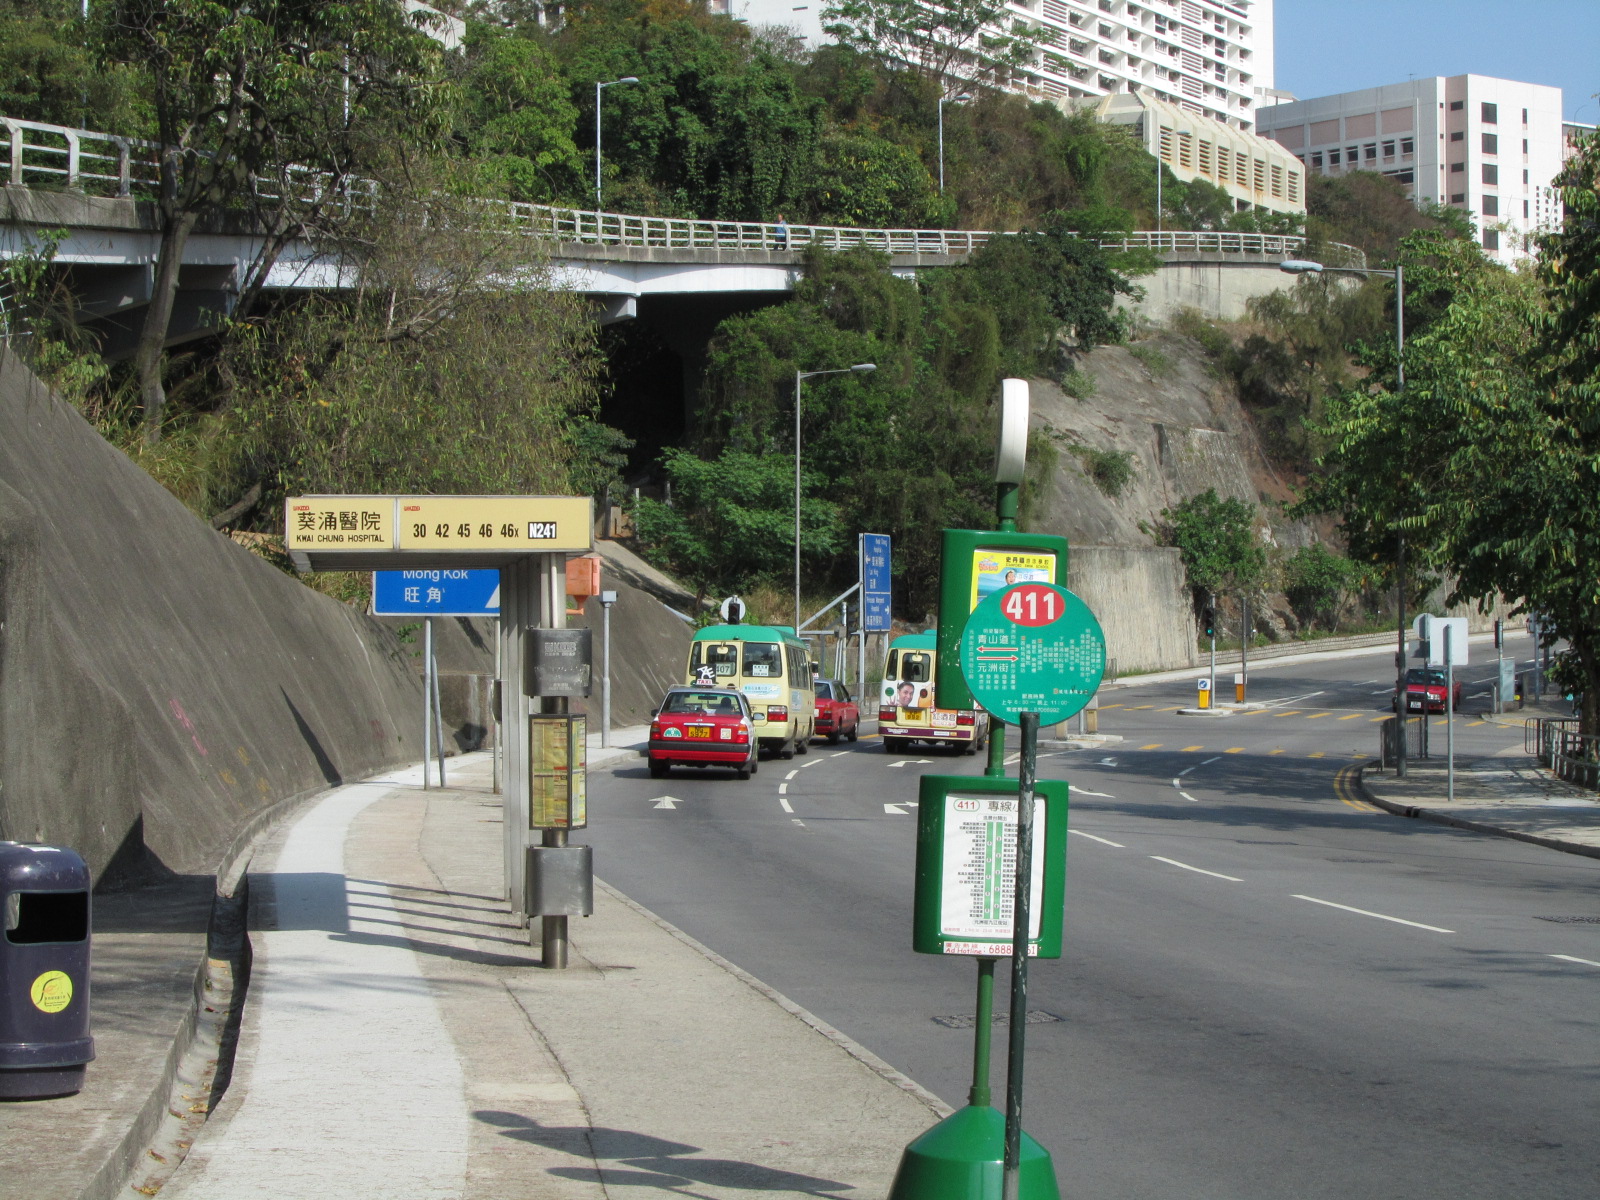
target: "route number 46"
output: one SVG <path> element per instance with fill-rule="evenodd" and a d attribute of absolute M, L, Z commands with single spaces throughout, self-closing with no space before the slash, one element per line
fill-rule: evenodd
<path fill-rule="evenodd" d="M 1025 584 L 1014 588 L 1007 593 L 1002 604 L 1002 611 L 1015 624 L 1034 627 L 1052 624 L 1063 615 L 1064 607 L 1060 594 L 1050 587 L 1034 584 Z"/>

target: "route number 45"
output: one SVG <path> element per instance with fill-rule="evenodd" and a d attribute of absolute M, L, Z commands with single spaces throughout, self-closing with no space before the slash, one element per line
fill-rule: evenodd
<path fill-rule="evenodd" d="M 1060 594 L 1051 587 L 1034 584 L 1026 584 L 1016 587 L 1007 593 L 1002 604 L 1002 611 L 1015 624 L 1034 627 L 1052 624 L 1063 615 L 1064 607 Z"/>

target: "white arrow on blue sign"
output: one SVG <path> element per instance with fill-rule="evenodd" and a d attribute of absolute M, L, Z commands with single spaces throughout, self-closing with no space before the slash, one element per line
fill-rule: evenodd
<path fill-rule="evenodd" d="M 375 615 L 412 616 L 493 616 L 499 613 L 500 574 L 498 569 L 422 569 L 373 571 L 373 611 Z"/>

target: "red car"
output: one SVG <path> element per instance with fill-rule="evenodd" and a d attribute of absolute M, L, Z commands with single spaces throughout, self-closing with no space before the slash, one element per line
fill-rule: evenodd
<path fill-rule="evenodd" d="M 1408 669 L 1406 676 L 1406 697 L 1405 710 L 1409 713 L 1445 711 L 1446 673 L 1443 669 L 1415 667 Z M 1463 684 L 1458 676 L 1454 681 L 1450 706 L 1452 710 L 1458 710 L 1462 701 Z"/>
<path fill-rule="evenodd" d="M 830 744 L 837 744 L 842 737 L 853 743 L 858 738 L 859 710 L 844 684 L 840 680 L 815 680 L 815 736 L 827 738 Z"/>
<path fill-rule="evenodd" d="M 758 770 L 758 743 L 748 702 L 740 691 L 727 688 L 682 686 L 669 689 L 651 725 L 647 753 L 651 777 L 664 777 L 672 766 L 732 766 L 739 779 L 747 779 Z"/>

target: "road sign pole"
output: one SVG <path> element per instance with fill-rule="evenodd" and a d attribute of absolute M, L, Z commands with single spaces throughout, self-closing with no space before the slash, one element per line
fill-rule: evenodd
<path fill-rule="evenodd" d="M 1454 795 L 1453 703 L 1454 699 L 1453 684 L 1453 671 L 1452 626 L 1446 621 L 1444 628 L 1444 648 L 1446 664 L 1446 684 L 1444 706 L 1446 723 L 1447 761 L 1447 801 L 1453 801 Z"/>
<path fill-rule="evenodd" d="M 1013 911 L 1013 941 L 1008 1064 L 1003 1169 L 1002 1200 L 1018 1200 L 1019 1186 L 1021 1119 L 1026 1020 L 1032 869 L 1034 800 L 1039 713 L 1020 713 L 1021 753 L 1019 780 L 1016 863 Z"/>
<path fill-rule="evenodd" d="M 991 1040 L 993 1020 L 993 995 L 996 966 L 996 959 L 989 957 L 977 958 L 978 975 L 975 1011 L 973 1068 L 973 1081 L 969 1091 L 968 1104 L 973 1106 L 988 1107 L 991 1103 L 990 1077 L 991 1073 Z"/>
<path fill-rule="evenodd" d="M 426 791 L 430 786 L 431 759 L 433 740 L 433 700 L 432 685 L 433 651 L 432 645 L 433 631 L 432 616 L 424 618 L 424 642 L 423 717 L 424 731 L 423 786 Z"/>
<path fill-rule="evenodd" d="M 431 651 L 431 637 L 429 661 L 431 676 L 431 691 L 435 736 L 434 744 L 436 752 L 438 773 L 438 784 L 441 789 L 446 787 L 446 774 L 440 681 L 436 655 Z M 430 630 L 432 618 L 429 618 Z"/>

